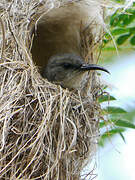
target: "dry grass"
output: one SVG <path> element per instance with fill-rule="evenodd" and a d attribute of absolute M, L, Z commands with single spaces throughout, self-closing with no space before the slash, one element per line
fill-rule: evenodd
<path fill-rule="evenodd" d="M 87 160 L 93 157 L 96 151 L 96 146 L 99 134 L 98 129 L 98 124 L 100 117 L 100 107 L 96 100 L 97 95 L 100 88 L 98 81 L 95 74 L 90 74 L 88 82 L 83 92 L 70 92 L 52 84 L 47 81 L 42 79 L 38 73 L 36 68 L 33 63 L 27 44 L 29 37 L 29 26 L 35 14 L 41 15 L 43 12 L 46 13 L 52 8 L 60 5 L 60 1 L 43 1 L 33 0 L 29 1 L 23 0 L 1 0 L 0 5 L 0 48 L 1 52 L 0 75 L 0 180 L 30 179 L 61 180 L 72 180 L 80 179 L 80 173 L 83 167 L 87 164 Z M 101 40 L 102 35 L 95 40 L 88 38 L 92 37 L 90 32 L 87 30 L 85 34 L 82 35 L 82 49 L 83 55 L 88 61 L 91 57 L 91 61 L 94 62 L 93 54 L 95 51 L 97 43 Z M 90 169 L 91 175 L 92 178 L 92 169 Z"/>

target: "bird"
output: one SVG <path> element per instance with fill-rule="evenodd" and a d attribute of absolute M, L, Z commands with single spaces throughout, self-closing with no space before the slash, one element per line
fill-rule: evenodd
<path fill-rule="evenodd" d="M 62 86 L 64 88 L 68 88 L 69 90 L 76 89 L 81 89 L 83 83 L 87 72 L 91 70 L 101 70 L 106 72 L 109 73 L 109 71 L 103 67 L 100 66 L 95 64 L 89 64 L 85 63 L 83 59 L 75 54 L 63 54 L 59 55 L 56 55 L 51 57 L 47 65 L 43 70 L 42 73 L 42 77 L 49 79 L 47 80 L 49 81 Z"/>
<path fill-rule="evenodd" d="M 81 47 L 81 38 L 80 31 L 86 29 L 87 25 L 91 23 L 95 16 L 101 13 L 102 11 L 101 7 L 96 4 L 96 3 L 92 1 L 93 5 L 89 5 L 81 1 L 79 3 L 68 3 L 67 5 L 61 6 L 58 8 L 54 8 L 40 18 L 35 27 L 34 25 L 31 31 L 32 36 L 34 34 L 32 46 L 31 48 L 32 58 L 34 62 L 38 67 L 40 73 L 42 77 L 47 79 L 48 81 L 53 83 L 59 85 L 64 88 L 68 88 L 69 90 L 76 89 L 80 89 L 83 85 L 85 81 L 88 72 L 92 70 L 100 70 L 109 73 L 107 69 L 96 64 L 87 64 L 82 56 Z M 99 23 L 97 19 L 97 26 Z M 100 29 L 100 25 L 98 28 Z"/>

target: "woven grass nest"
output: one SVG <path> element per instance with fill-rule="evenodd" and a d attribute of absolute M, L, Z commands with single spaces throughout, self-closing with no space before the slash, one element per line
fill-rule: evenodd
<path fill-rule="evenodd" d="M 0 180 L 16 180 L 14 179 L 38 180 L 42 179 L 47 180 L 72 180 L 81 179 L 81 172 L 87 163 L 94 155 L 96 151 L 96 146 L 99 135 L 99 130 L 98 125 L 100 117 L 100 107 L 96 100 L 100 87 L 99 81 L 95 73 L 90 73 L 88 81 L 84 89 L 80 92 L 69 91 L 53 84 L 42 78 L 38 72 L 37 68 L 33 63 L 30 51 L 28 47 L 29 31 L 30 24 L 36 13 L 40 16 L 43 12 L 47 13 L 54 8 L 58 8 L 66 3 L 71 3 L 71 1 L 56 1 L 49 0 L 43 1 L 33 0 L 29 1 L 23 0 L 3 0 L 0 4 L 0 48 L 1 52 L 0 67 Z M 82 55 L 87 61 L 91 61 L 92 64 L 98 61 L 94 53 L 98 54 L 96 50 L 98 45 L 102 38 L 102 24 L 98 25 L 100 30 L 96 35 L 93 35 L 93 29 L 96 25 L 96 18 L 102 19 L 102 12 L 99 18 L 98 15 L 93 22 L 92 30 L 88 29 L 82 36 Z M 91 6 L 92 5 L 97 2 L 98 6 L 102 6 L 102 2 L 98 0 L 97 1 L 87 0 Z M 76 1 L 75 3 L 80 3 L 80 1 Z M 92 169 L 88 171 L 91 173 Z"/>

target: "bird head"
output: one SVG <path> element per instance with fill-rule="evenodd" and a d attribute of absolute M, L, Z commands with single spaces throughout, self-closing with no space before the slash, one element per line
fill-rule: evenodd
<path fill-rule="evenodd" d="M 81 57 L 74 54 L 63 54 L 59 55 L 56 55 L 51 57 L 48 62 L 47 66 L 42 70 L 41 75 L 44 77 L 42 78 L 47 78 L 50 82 L 61 85 L 64 88 L 72 89 L 76 89 L 80 88 L 81 84 L 84 79 L 85 74 L 90 70 L 100 70 L 108 73 L 110 72 L 106 69 L 98 65 L 94 64 L 86 64 L 82 58 Z"/>

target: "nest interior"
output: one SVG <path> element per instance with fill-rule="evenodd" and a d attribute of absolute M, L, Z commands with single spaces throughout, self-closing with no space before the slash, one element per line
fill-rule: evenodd
<path fill-rule="evenodd" d="M 68 3 L 85 3 L 91 8 L 96 8 L 95 14 L 91 17 L 93 17 L 91 28 L 88 27 L 81 35 L 82 56 L 88 61 L 93 63 L 97 61 L 95 54 L 98 44 L 102 38 L 102 31 L 103 9 L 101 1 L 97 0 L 77 1 L 53 1 L 49 0 L 45 1 L 31 0 L 32 1 L 20 0 L 5 0 L 0 3 L 0 22 L 1 26 L 0 31 L 0 46 L 1 50 L 0 75 L 0 180 L 8 179 L 12 180 L 17 179 L 28 179 L 69 180 L 81 179 L 81 172 L 83 168 L 87 163 L 89 157 L 92 158 L 96 151 L 96 146 L 99 133 L 98 130 L 98 124 L 100 116 L 100 107 L 96 100 L 97 95 L 100 88 L 99 82 L 95 73 L 90 73 L 88 79 L 87 83 L 82 91 L 69 91 L 53 84 L 42 78 L 38 72 L 37 68 L 33 63 L 30 51 L 28 47 L 29 29 L 34 18 L 34 24 L 43 13 L 47 13 L 54 8 L 58 8 L 61 6 L 68 5 Z M 89 177 L 93 177 L 91 173 Z"/>

